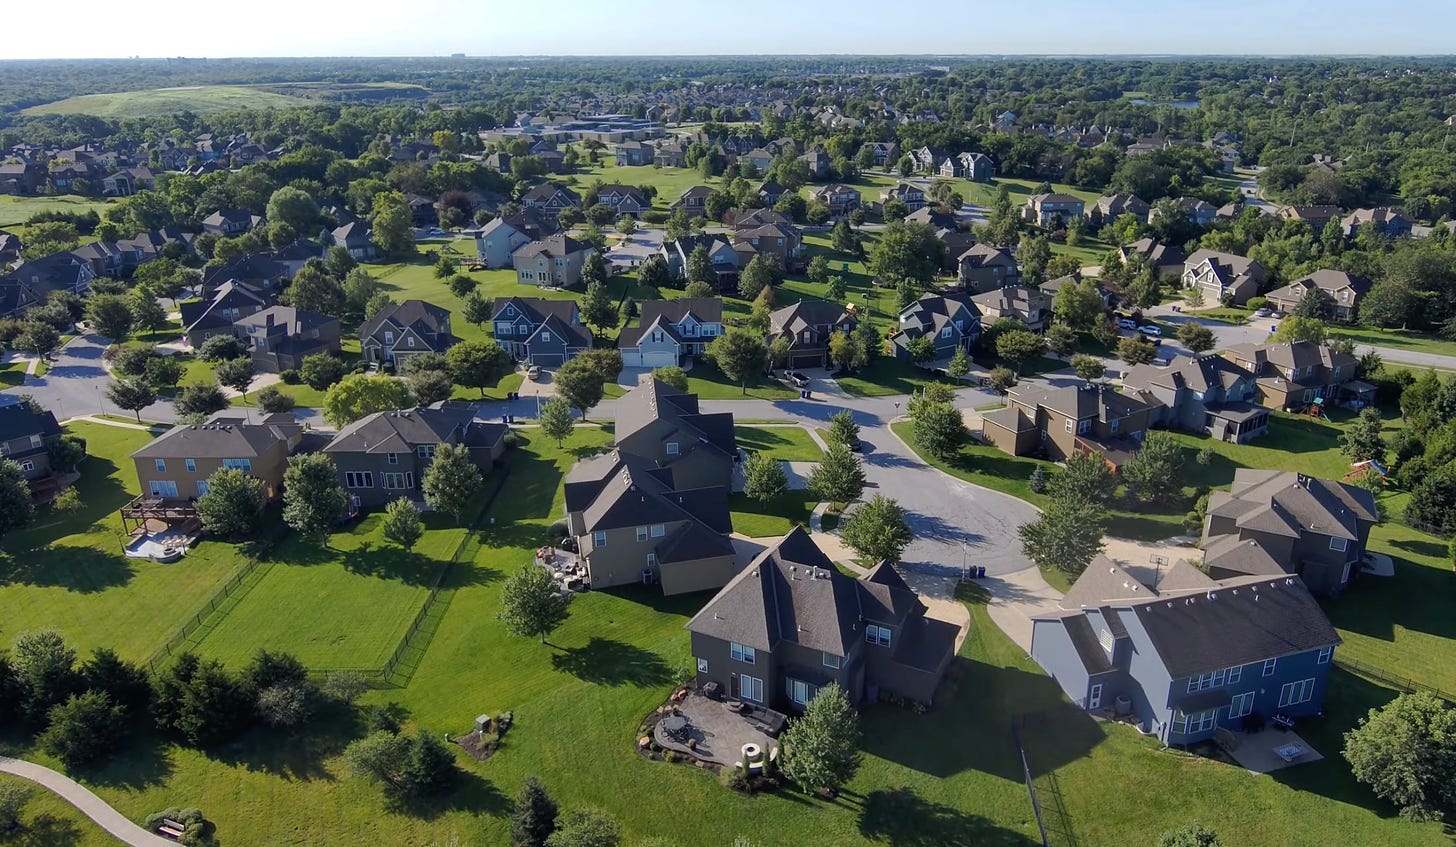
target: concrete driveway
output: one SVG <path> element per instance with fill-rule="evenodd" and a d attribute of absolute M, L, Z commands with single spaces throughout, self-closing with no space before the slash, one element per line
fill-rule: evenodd
<path fill-rule="evenodd" d="M 130 417 L 134 413 L 118 409 L 105 399 L 105 392 L 114 380 L 103 365 L 102 354 L 110 342 L 96 334 L 77 337 L 53 354 L 50 368 L 44 376 L 28 376 L 23 385 L 6 389 L 7 393 L 31 395 L 44 407 L 54 413 L 58 420 L 100 413 L 118 414 Z M 169 401 L 162 400 L 143 410 L 142 419 L 164 422 L 175 422 L 176 415 Z"/>

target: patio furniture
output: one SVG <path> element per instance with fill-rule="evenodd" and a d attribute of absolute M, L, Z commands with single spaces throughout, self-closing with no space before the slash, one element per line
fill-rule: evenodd
<path fill-rule="evenodd" d="M 664 733 L 676 740 L 682 740 L 687 734 L 689 723 L 686 717 L 678 715 L 674 715 L 664 719 L 661 723 Z"/>
<path fill-rule="evenodd" d="M 1304 745 L 1297 743 L 1290 743 L 1275 747 L 1273 753 L 1286 763 L 1292 764 L 1309 751 Z"/>
<path fill-rule="evenodd" d="M 1292 730 L 1294 726 L 1293 720 L 1282 714 L 1277 714 L 1270 720 L 1275 726 L 1283 730 Z"/>

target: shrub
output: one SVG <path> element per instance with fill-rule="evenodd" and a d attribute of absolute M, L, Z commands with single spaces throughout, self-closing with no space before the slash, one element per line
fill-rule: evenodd
<path fill-rule="evenodd" d="M 669 216 L 668 213 L 658 210 L 650 210 L 644 212 L 641 216 L 644 223 L 655 224 L 665 224 Z"/>
<path fill-rule="evenodd" d="M 1253 311 L 1267 307 L 1267 298 L 1260 296 L 1256 296 L 1248 299 L 1246 306 Z"/>
<path fill-rule="evenodd" d="M 1042 494 L 1046 492 L 1050 482 L 1049 475 L 1043 467 L 1037 466 L 1029 477 L 1029 488 L 1033 493 Z"/>
<path fill-rule="evenodd" d="M 1206 446 L 1200 450 L 1196 456 L 1197 463 L 1202 466 L 1207 466 L 1212 462 L 1216 454 L 1211 446 Z"/>
<path fill-rule="evenodd" d="M 550 525 L 547 531 L 549 538 L 553 540 L 558 539 L 568 534 L 569 530 L 566 520 L 557 520 Z"/>
<path fill-rule="evenodd" d="M 204 361 L 213 362 L 242 357 L 247 353 L 241 342 L 232 335 L 220 335 L 206 340 L 197 352 L 198 357 Z"/>
<path fill-rule="evenodd" d="M 290 411 L 295 407 L 296 401 L 291 395 L 283 393 L 276 385 L 269 385 L 260 390 L 255 396 L 256 403 L 262 411 L 269 414 Z"/>
<path fill-rule="evenodd" d="M 289 385 L 296 385 L 301 384 L 302 380 L 301 374 L 295 369 L 285 369 L 280 372 L 280 381 Z"/>

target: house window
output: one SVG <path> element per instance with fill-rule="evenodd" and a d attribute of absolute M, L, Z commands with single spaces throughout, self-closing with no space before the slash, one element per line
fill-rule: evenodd
<path fill-rule="evenodd" d="M 650 529 L 650 534 L 652 538 L 661 538 L 665 536 L 665 524 L 658 524 L 656 525 L 652 525 Z"/>
<path fill-rule="evenodd" d="M 551 333 L 547 330 L 541 330 L 541 340 L 544 342 L 551 342 Z"/>
<path fill-rule="evenodd" d="M 415 347 L 415 342 L 416 340 L 414 336 L 409 336 L 407 339 L 407 344 L 406 346 L 411 348 Z"/>
<path fill-rule="evenodd" d="M 166 465 L 165 460 L 161 458 L 154 459 L 155 470 L 159 472 L 166 472 Z"/>
<path fill-rule="evenodd" d="M 651 341 L 655 343 L 661 343 L 664 337 L 664 333 L 660 331 L 654 331 L 651 336 Z"/>
<path fill-rule="evenodd" d="M 752 647 L 735 642 L 730 642 L 730 656 L 733 660 L 749 664 L 756 664 L 756 651 Z"/>
<path fill-rule="evenodd" d="M 196 463 L 195 459 L 189 458 L 185 460 L 185 464 L 186 470 L 190 473 L 196 473 Z"/>
<path fill-rule="evenodd" d="M 1301 704 L 1312 699 L 1315 680 L 1311 678 L 1282 685 L 1279 703 L 1280 708 L 1288 706 Z"/>
<path fill-rule="evenodd" d="M 1072 419 L 1067 419 L 1064 424 L 1065 428 L 1065 431 L 1069 433 L 1073 432 L 1074 427 L 1074 423 Z"/>
<path fill-rule="evenodd" d="M 869 643 L 884 647 L 889 647 L 891 643 L 892 632 L 889 628 L 872 625 L 867 625 L 865 640 Z"/>
<path fill-rule="evenodd" d="M 665 449 L 666 455 L 680 455 L 680 446 L 678 442 L 667 442 Z"/>
<path fill-rule="evenodd" d="M 497 324 L 497 335 L 512 335 L 514 329 L 513 325 L 506 323 Z"/>
<path fill-rule="evenodd" d="M 397 472 L 381 473 L 383 488 L 391 490 L 402 490 L 406 488 L 406 483 L 405 474 Z"/>
<path fill-rule="evenodd" d="M 1210 730 L 1216 725 L 1217 709 L 1213 709 L 1191 715 L 1186 715 L 1180 712 L 1176 712 L 1172 731 L 1176 734 L 1193 734 Z"/>
<path fill-rule="evenodd" d="M 655 552 L 649 552 L 646 557 L 648 567 L 657 567 L 658 561 Z"/>
<path fill-rule="evenodd" d="M 1197 692 L 1222 686 L 1225 682 L 1227 671 L 1223 669 L 1213 671 L 1189 678 L 1187 689 L 1189 693 Z"/>
<path fill-rule="evenodd" d="M 1273 675 L 1275 671 L 1277 659 L 1270 659 L 1264 661 L 1262 676 L 1267 677 Z"/>
<path fill-rule="evenodd" d="M 1120 419 L 1114 419 L 1109 422 L 1109 427 L 1110 431 L 1114 433 L 1118 432 L 1120 423 Z"/>
<path fill-rule="evenodd" d="M 33 461 L 29 460 L 25 460 L 20 463 L 20 466 L 23 472 L 30 472 L 34 470 L 34 465 Z"/>
<path fill-rule="evenodd" d="M 433 459 L 436 449 L 436 445 L 432 444 L 422 444 L 417 447 L 417 454 L 424 459 Z"/>
<path fill-rule="evenodd" d="M 178 496 L 178 490 L 175 481 L 163 480 L 153 480 L 149 482 L 149 489 L 151 496 L 158 497 L 174 498 Z"/>
<path fill-rule="evenodd" d="M 1348 544 L 1346 539 L 1332 537 L 1329 546 L 1331 550 L 1342 552 L 1346 551 Z"/>
<path fill-rule="evenodd" d="M 1255 698 L 1255 692 L 1250 691 L 1236 695 L 1232 700 L 1229 709 L 1229 717 L 1232 719 L 1247 716 L 1252 712 Z"/>
<path fill-rule="evenodd" d="M 638 542 L 645 542 L 648 538 L 648 528 L 644 526 L 636 528 L 636 538 Z"/>
<path fill-rule="evenodd" d="M 837 655 L 826 652 L 822 654 L 822 662 L 825 667 L 836 669 L 840 669 L 842 662 L 842 658 Z"/>
<path fill-rule="evenodd" d="M 1333 647 L 1328 646 L 1320 649 L 1317 658 L 1317 664 L 1325 664 L 1330 662 L 1332 655 Z"/>
<path fill-rule="evenodd" d="M 743 699 L 758 703 L 762 703 L 764 698 L 763 689 L 763 680 L 746 675 L 739 676 L 739 695 Z"/>
<path fill-rule="evenodd" d="M 812 336 L 810 331 L 806 330 L 802 333 L 802 341 L 806 343 L 810 342 Z"/>
<path fill-rule="evenodd" d="M 707 659 L 699 657 L 701 658 L 697 658 L 697 672 L 701 675 L 705 675 L 709 673 L 709 663 Z"/>
<path fill-rule="evenodd" d="M 384 334 L 384 340 L 386 344 L 393 344 L 395 339 L 393 331 L 386 331 Z"/>
<path fill-rule="evenodd" d="M 239 458 L 237 459 L 223 459 L 222 466 L 227 469 L 231 469 L 240 470 L 246 473 L 251 473 L 251 463 L 249 459 L 245 458 Z"/>
<path fill-rule="evenodd" d="M 593 534 L 593 543 L 594 547 L 605 547 L 607 543 L 606 531 L 595 531 Z"/>
<path fill-rule="evenodd" d="M 1099 632 L 1099 644 L 1110 657 L 1114 650 L 1115 640 L 1113 634 L 1109 629 L 1104 629 Z"/>
<path fill-rule="evenodd" d="M 1225 685 L 1233 685 L 1237 683 L 1241 680 L 1242 666 L 1236 666 L 1228 669 L 1226 674 L 1225 681 Z"/>
<path fill-rule="evenodd" d="M 368 471 L 350 471 L 345 473 L 346 481 L 346 487 L 359 489 L 366 488 L 373 488 L 373 473 Z"/>
<path fill-rule="evenodd" d="M 952 327 L 944 327 L 941 333 L 941 338 L 948 339 L 952 337 Z"/>
<path fill-rule="evenodd" d="M 806 706 L 811 699 L 814 693 L 814 689 L 809 684 L 799 680 L 788 678 L 787 685 L 789 699 L 797 705 L 802 706 Z"/>
<path fill-rule="evenodd" d="M 33 434 L 29 436 L 29 444 L 32 449 L 40 448 L 44 442 L 40 435 Z"/>
<path fill-rule="evenodd" d="M 387 463 L 393 465 L 398 464 L 398 453 L 388 453 L 387 456 Z"/>
<path fill-rule="evenodd" d="M 1077 431 L 1079 435 L 1084 435 L 1090 433 L 1092 426 L 1092 421 L 1090 420 L 1082 420 L 1078 422 Z"/>

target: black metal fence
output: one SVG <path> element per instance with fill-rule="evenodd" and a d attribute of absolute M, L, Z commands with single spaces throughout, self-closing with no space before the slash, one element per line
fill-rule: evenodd
<path fill-rule="evenodd" d="M 1023 740 L 1023 731 L 1028 720 L 1057 720 L 1055 708 L 1018 715 L 1012 720 L 1012 737 L 1018 756 L 1023 782 L 1027 790 L 1043 847 L 1080 847 L 1054 769 L 1038 775 L 1031 766 L 1033 755 Z M 1035 738 L 1037 734 L 1034 730 L 1031 737 Z"/>
<path fill-rule="evenodd" d="M 182 624 L 164 644 L 148 658 L 146 664 L 151 673 L 156 675 L 165 667 L 166 661 L 177 653 L 206 621 L 211 618 L 226 601 L 246 585 L 250 588 L 253 583 L 247 581 L 259 568 L 269 564 L 257 558 L 250 557 L 238 571 L 217 589 L 198 611 Z"/>
<path fill-rule="evenodd" d="M 1012 721 L 1011 732 L 1013 742 L 1017 750 L 1024 783 L 1027 790 L 1040 836 L 1042 847 L 1051 847 L 1042 807 L 1029 762 L 1026 750 L 1022 743 L 1019 726 L 1021 719 L 1017 718 Z"/>
<path fill-rule="evenodd" d="M 1373 666 L 1357 661 L 1337 656 L 1334 660 L 1335 666 L 1354 674 L 1407 693 L 1422 692 L 1432 694 L 1456 706 L 1456 695 L 1406 677 L 1396 676 Z"/>

